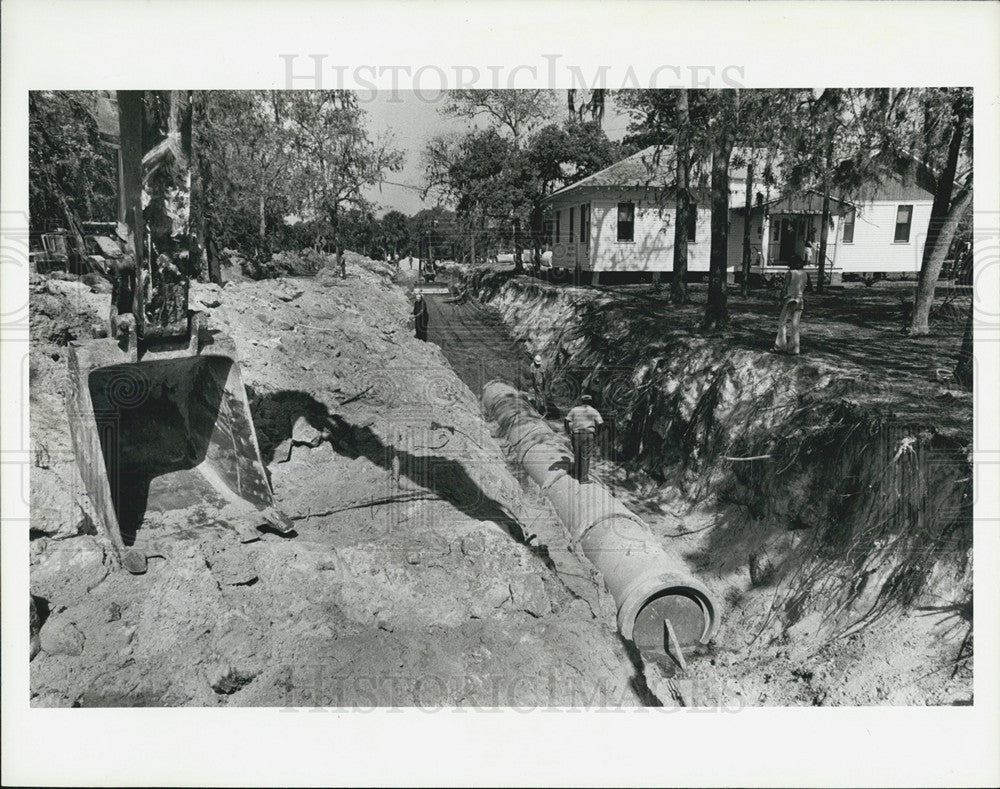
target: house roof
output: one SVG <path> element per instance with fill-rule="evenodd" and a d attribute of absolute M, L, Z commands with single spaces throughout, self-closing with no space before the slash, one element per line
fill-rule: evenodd
<path fill-rule="evenodd" d="M 661 148 L 658 157 L 656 146 L 650 146 L 602 170 L 554 192 L 550 197 L 555 197 L 573 191 L 590 187 L 612 187 L 623 188 L 657 186 L 664 186 L 672 177 L 673 164 L 672 149 L 668 147 Z"/>
<path fill-rule="evenodd" d="M 629 189 L 644 188 L 660 190 L 673 189 L 675 177 L 675 163 L 672 146 L 650 146 L 602 170 L 556 191 L 546 198 L 546 203 L 585 189 Z M 918 167 L 914 177 L 908 177 L 902 173 L 878 185 L 863 197 L 867 200 L 922 200 L 933 199 L 933 192 L 927 177 Z M 742 164 L 730 166 L 730 199 L 733 206 L 742 206 L 745 201 L 747 166 Z M 733 157 L 733 161 L 746 162 L 749 153 L 743 149 L 734 149 L 734 154 L 743 153 Z M 845 203 L 858 202 L 843 195 L 831 196 Z M 905 169 L 906 162 L 902 161 L 897 165 L 901 169 Z M 776 202 L 783 196 L 769 202 Z"/>

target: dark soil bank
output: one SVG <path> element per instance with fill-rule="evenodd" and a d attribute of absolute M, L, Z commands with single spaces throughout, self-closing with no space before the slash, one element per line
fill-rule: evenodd
<path fill-rule="evenodd" d="M 704 306 L 675 306 L 646 286 L 615 288 L 569 287 L 493 271 L 464 277 L 467 292 L 494 310 L 529 354 L 541 353 L 550 371 L 552 400 L 563 412 L 582 391 L 590 392 L 612 427 L 604 478 L 667 539 L 680 546 L 731 604 L 717 641 L 723 652 L 740 644 L 741 659 L 783 661 L 796 638 L 797 660 L 831 660 L 846 667 L 800 699 L 801 677 L 782 690 L 776 682 L 758 693 L 738 693 L 745 702 L 874 703 L 951 703 L 971 696 L 972 398 L 951 381 L 961 335 L 961 311 L 952 299 L 939 310 L 938 336 L 912 339 L 899 333 L 897 294 L 888 290 L 858 288 L 811 299 L 801 358 L 769 353 L 776 312 L 767 296 L 734 302 L 730 330 L 706 336 L 697 329 Z M 930 671 L 933 677 L 898 691 L 871 678 L 871 669 L 849 663 L 886 649 L 895 665 L 912 665 L 915 680 Z M 933 648 L 906 649 L 933 622 Z"/>

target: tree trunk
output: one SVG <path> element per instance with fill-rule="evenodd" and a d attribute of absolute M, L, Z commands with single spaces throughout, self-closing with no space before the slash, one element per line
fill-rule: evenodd
<path fill-rule="evenodd" d="M 521 248 L 520 219 L 516 217 L 513 221 L 513 236 L 514 254 L 513 259 L 515 272 L 519 273 L 523 273 L 523 263 L 521 259 Z"/>
<path fill-rule="evenodd" d="M 738 92 L 734 91 L 732 113 L 729 118 L 728 108 L 724 108 L 715 131 L 716 139 L 712 156 L 711 177 L 711 242 L 708 298 L 704 322 L 705 329 L 720 329 L 728 326 L 727 293 L 726 288 L 729 211 L 729 165 L 734 137 L 735 117 L 739 99 Z"/>
<path fill-rule="evenodd" d="M 965 329 L 957 363 L 954 374 L 961 386 L 970 392 L 973 387 L 974 368 L 973 357 L 973 310 L 971 306 Z"/>
<path fill-rule="evenodd" d="M 192 176 L 191 211 L 191 226 L 196 243 L 200 246 L 199 264 L 210 282 L 222 285 L 221 270 L 217 250 L 212 237 L 212 225 L 209 215 L 211 188 L 211 166 L 199 145 L 197 133 L 205 133 L 206 119 L 205 96 L 201 91 L 194 91 L 191 96 L 192 128 L 191 172 Z"/>
<path fill-rule="evenodd" d="M 343 253 L 339 223 L 339 205 L 335 204 L 330 211 L 331 223 L 333 231 L 333 244 L 336 265 L 339 269 L 341 278 L 346 280 L 346 262 Z"/>
<path fill-rule="evenodd" d="M 937 280 L 957 229 L 967 211 L 971 211 L 973 191 L 969 184 L 955 200 L 939 230 L 935 243 L 928 253 L 926 245 L 915 299 L 913 317 L 910 332 L 915 335 L 925 335 L 929 333 L 929 318 L 934 299 Z"/>
<path fill-rule="evenodd" d="M 210 277 L 207 264 L 207 232 L 206 227 L 204 186 L 200 166 L 196 157 L 192 156 L 189 220 L 189 265 L 191 275 L 200 279 Z"/>
<path fill-rule="evenodd" d="M 949 209 L 951 201 L 956 170 L 967 118 L 967 104 L 959 99 L 954 106 L 955 116 L 946 165 L 937 184 L 918 281 L 911 330 L 912 334 L 927 334 L 929 330 L 929 314 L 942 264 L 951 244 L 957 224 L 948 233 L 944 232 L 953 214 Z"/>
<path fill-rule="evenodd" d="M 258 226 L 259 240 L 261 249 L 264 249 L 266 237 L 266 198 L 263 192 L 259 196 L 259 203 L 258 207 L 259 211 L 259 228 Z"/>
<path fill-rule="evenodd" d="M 598 126 L 602 126 L 605 113 L 605 89 L 597 88 L 592 89 L 591 108 L 591 114 L 592 120 L 598 124 Z"/>
<path fill-rule="evenodd" d="M 835 135 L 836 125 L 841 99 L 841 93 L 839 89 L 833 88 L 826 88 L 820 96 L 820 105 L 823 109 L 824 127 L 828 140 L 823 162 L 823 182 L 822 186 L 823 198 L 821 214 L 821 224 L 818 255 L 818 272 L 816 290 L 817 294 L 824 292 L 825 278 L 828 226 L 830 219 L 830 179 L 835 157 Z"/>
<path fill-rule="evenodd" d="M 821 223 L 819 244 L 818 251 L 818 267 L 816 293 L 822 293 L 824 288 L 827 250 L 828 228 L 830 220 L 830 197 L 828 183 L 829 182 L 825 181 L 821 214 Z"/>
<path fill-rule="evenodd" d="M 743 232 L 742 265 L 742 277 L 741 292 L 745 298 L 749 293 L 749 280 L 752 254 L 751 245 L 751 232 L 750 227 L 752 218 L 754 162 L 753 149 L 751 151 L 747 166 L 745 205 Z"/>
<path fill-rule="evenodd" d="M 671 299 L 674 303 L 683 304 L 688 302 L 687 279 L 688 226 L 691 208 L 690 183 L 690 157 L 688 127 L 688 95 L 686 90 L 681 90 L 678 95 L 677 106 L 677 142 L 675 146 L 676 164 L 676 180 L 675 225 L 673 259 L 673 277 L 671 287 Z"/>
<path fill-rule="evenodd" d="M 537 205 L 533 211 L 532 222 L 532 263 L 534 272 L 536 276 L 540 276 L 541 272 L 541 238 L 544 224 L 542 208 Z M 581 225 L 583 221 L 581 210 Z"/>

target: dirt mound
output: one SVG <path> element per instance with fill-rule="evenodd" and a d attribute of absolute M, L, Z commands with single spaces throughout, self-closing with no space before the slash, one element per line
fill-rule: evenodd
<path fill-rule="evenodd" d="M 567 577 L 530 543 L 539 508 L 524 498 L 480 416 L 477 399 L 449 368 L 437 347 L 413 339 L 406 295 L 391 284 L 392 267 L 350 256 L 345 279 L 326 268 L 313 277 L 194 286 L 192 302 L 211 309 L 210 325 L 228 331 L 237 343 L 258 437 L 278 505 L 297 524 L 293 537 L 264 533 L 254 540 L 217 529 L 179 537 L 142 577 L 110 569 L 105 538 L 81 527 L 59 542 L 40 536 L 32 541 L 31 586 L 39 646 L 30 674 L 33 706 L 166 705 L 313 705 L 320 706 L 641 704 L 652 699 L 620 641 L 594 578 L 570 552 L 558 559 Z M 30 308 L 38 313 L 38 339 L 81 331 L 107 306 L 86 300 L 82 314 L 68 295 L 40 291 Z M 39 409 L 48 394 L 32 386 L 32 441 L 60 447 L 66 472 L 74 470 L 61 400 Z M 33 473 L 32 528 L 35 535 L 51 533 L 53 516 L 39 504 L 66 482 Z"/>

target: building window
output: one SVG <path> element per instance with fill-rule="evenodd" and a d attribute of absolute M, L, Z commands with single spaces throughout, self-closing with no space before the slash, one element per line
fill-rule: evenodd
<path fill-rule="evenodd" d="M 557 244 L 561 242 L 561 233 L 560 226 L 561 214 L 561 210 L 556 212 L 555 219 L 555 243 Z"/>
<path fill-rule="evenodd" d="M 687 239 L 690 244 L 696 242 L 697 219 L 698 211 L 696 204 L 690 204 L 688 209 L 687 224 Z"/>
<path fill-rule="evenodd" d="M 590 204 L 583 204 L 580 209 L 580 242 L 585 243 L 589 241 L 590 217 Z"/>
<path fill-rule="evenodd" d="M 912 205 L 900 205 L 897 210 L 895 229 L 894 243 L 908 243 L 910 238 L 910 232 L 912 220 Z"/>
<path fill-rule="evenodd" d="M 634 203 L 628 202 L 618 203 L 617 224 L 617 241 L 622 242 L 630 242 L 634 241 L 634 218 L 635 208 Z"/>
<path fill-rule="evenodd" d="M 854 239 L 855 221 L 855 211 L 851 210 L 844 216 L 843 233 L 843 239 L 844 243 L 853 243 Z"/>
<path fill-rule="evenodd" d="M 572 243 L 574 239 L 574 220 L 576 211 L 576 207 L 574 206 L 569 208 L 569 212 L 568 241 Z"/>
<path fill-rule="evenodd" d="M 554 231 L 555 225 L 554 220 L 546 219 L 544 222 L 543 236 L 544 244 L 551 248 L 554 243 Z"/>

